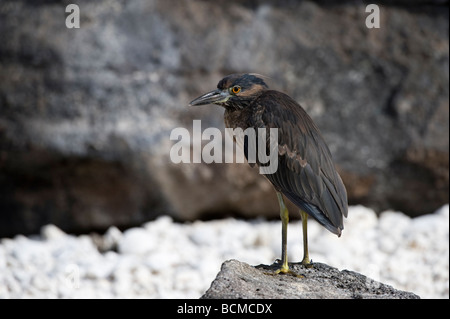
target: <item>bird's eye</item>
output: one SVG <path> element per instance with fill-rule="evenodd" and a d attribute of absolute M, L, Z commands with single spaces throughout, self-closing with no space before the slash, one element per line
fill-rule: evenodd
<path fill-rule="evenodd" d="M 231 91 L 233 94 L 237 94 L 241 91 L 241 87 L 236 85 L 237 86 L 233 86 L 231 89 Z"/>

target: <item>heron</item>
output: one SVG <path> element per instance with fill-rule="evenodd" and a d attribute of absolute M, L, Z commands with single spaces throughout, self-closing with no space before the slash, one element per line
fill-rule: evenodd
<path fill-rule="evenodd" d="M 292 98 L 286 94 L 279 91 L 269 89 L 264 76 L 252 73 L 230 74 L 220 80 L 215 89 L 198 97 L 190 102 L 190 106 L 213 104 L 225 107 L 224 118 L 225 126 L 229 128 L 240 128 L 244 130 L 248 128 L 278 128 L 278 166 L 276 172 L 264 175 L 272 184 L 275 190 L 279 204 L 282 227 L 282 237 L 281 262 L 275 273 L 290 273 L 287 255 L 287 231 L 289 219 L 289 214 L 283 196 L 299 208 L 302 222 L 303 242 L 303 258 L 300 264 L 311 267 L 311 262 L 308 249 L 307 223 L 309 215 L 329 231 L 340 237 L 344 228 L 343 217 L 347 217 L 348 213 L 347 193 L 344 184 L 333 163 L 331 152 L 317 126 L 303 108 Z M 244 154 L 248 153 L 248 143 L 243 142 Z M 257 162 L 258 166 L 262 164 Z"/>

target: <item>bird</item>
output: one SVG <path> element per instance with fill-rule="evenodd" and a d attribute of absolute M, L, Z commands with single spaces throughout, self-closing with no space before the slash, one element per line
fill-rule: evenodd
<path fill-rule="evenodd" d="M 309 215 L 330 232 L 340 236 L 344 227 L 342 219 L 348 215 L 347 193 L 343 182 L 334 165 L 331 153 L 319 129 L 301 105 L 288 95 L 279 91 L 269 89 L 266 83 L 266 77 L 255 73 L 239 73 L 226 76 L 217 84 L 217 88 L 196 98 L 189 103 L 190 106 L 213 104 L 224 107 L 224 120 L 226 127 L 246 129 L 251 128 L 278 128 L 278 167 L 274 173 L 264 175 L 274 187 L 278 200 L 282 225 L 282 234 L 281 261 L 275 273 L 291 273 L 287 257 L 287 231 L 289 220 L 289 213 L 283 195 L 299 208 L 302 223 L 303 241 L 303 257 L 301 264 L 308 267 L 312 266 L 308 249 L 307 223 Z M 243 140 L 244 155 L 248 154 L 248 140 Z M 256 161 L 257 166 L 262 166 L 260 162 Z M 270 143 L 267 136 L 266 144 Z"/>

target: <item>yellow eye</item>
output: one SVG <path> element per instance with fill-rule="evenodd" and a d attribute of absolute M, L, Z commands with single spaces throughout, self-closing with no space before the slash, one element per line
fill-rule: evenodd
<path fill-rule="evenodd" d="M 233 94 L 237 94 L 241 91 L 241 87 L 237 85 L 235 87 L 234 85 L 231 89 L 231 91 Z"/>

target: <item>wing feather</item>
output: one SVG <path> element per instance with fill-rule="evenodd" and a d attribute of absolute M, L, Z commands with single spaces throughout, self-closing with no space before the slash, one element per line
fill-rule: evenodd
<path fill-rule="evenodd" d="M 278 128 L 278 145 L 279 157 L 278 170 L 273 174 L 264 175 L 271 181 L 273 185 L 295 204 L 317 220 L 329 230 L 339 235 L 343 228 L 343 216 L 347 216 L 347 194 L 341 179 L 335 169 L 329 149 L 315 124 L 299 104 L 285 94 L 275 91 L 267 91 L 255 101 L 254 106 L 255 110 L 251 125 L 256 128 Z"/>

